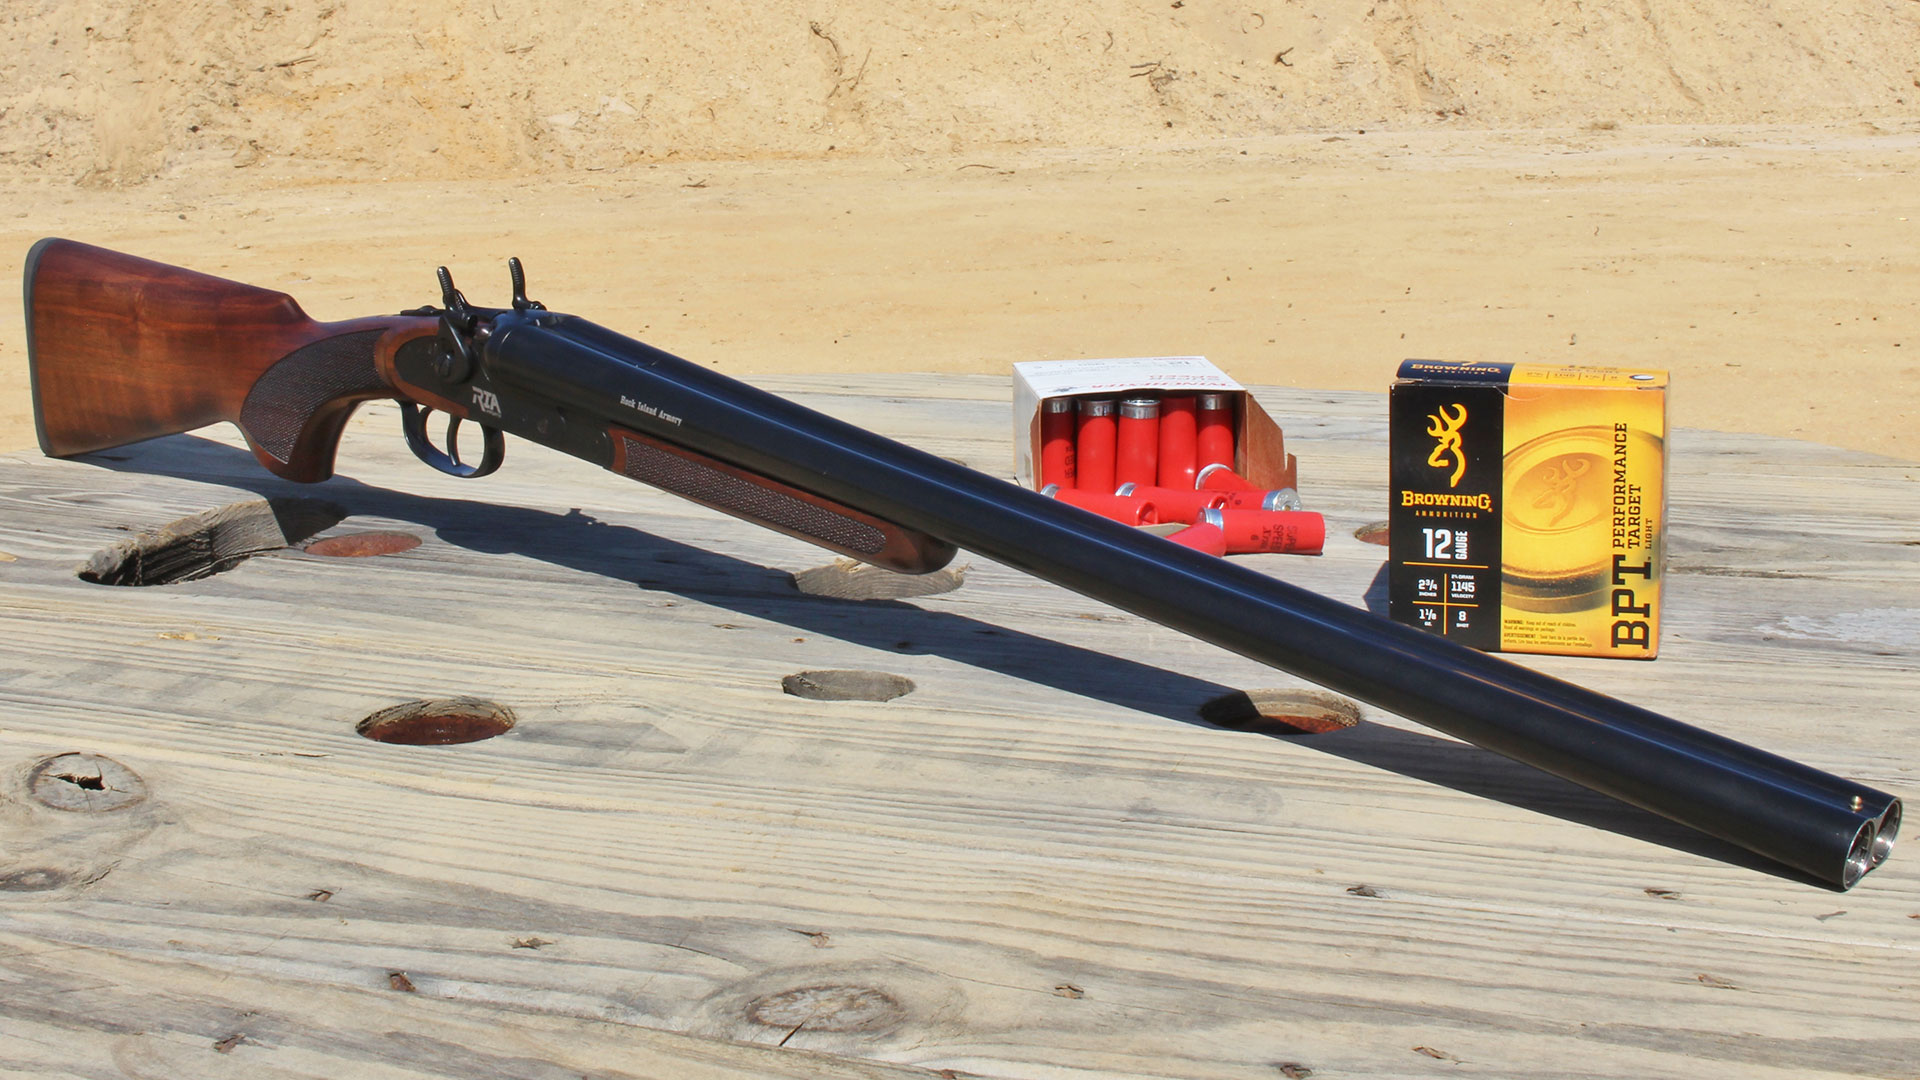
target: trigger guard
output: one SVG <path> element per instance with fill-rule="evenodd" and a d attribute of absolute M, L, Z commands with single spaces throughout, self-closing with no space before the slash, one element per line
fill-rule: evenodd
<path fill-rule="evenodd" d="M 443 450 L 432 443 L 426 432 L 426 418 L 431 411 L 413 402 L 402 400 L 401 405 L 403 430 L 409 447 L 418 459 L 446 474 L 465 479 L 481 477 L 496 471 L 504 461 L 504 437 L 499 429 L 483 424 L 479 425 L 483 434 L 483 451 L 481 460 L 476 464 L 463 463 L 458 456 L 457 432 L 463 418 L 450 413 L 446 439 L 447 449 Z"/>

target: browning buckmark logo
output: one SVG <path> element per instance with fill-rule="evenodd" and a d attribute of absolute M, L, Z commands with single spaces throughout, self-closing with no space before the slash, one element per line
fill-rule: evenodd
<path fill-rule="evenodd" d="M 1464 475 L 1467 464 L 1463 446 L 1462 430 L 1466 423 L 1468 415 L 1464 404 L 1455 403 L 1451 406 L 1443 406 L 1428 416 L 1427 434 L 1437 441 L 1427 460 L 1427 464 L 1435 468 L 1444 469 L 1451 467 L 1449 487 L 1456 487 Z"/>
<path fill-rule="evenodd" d="M 1578 501 L 1583 478 L 1593 471 L 1593 458 L 1589 455 L 1567 454 L 1543 467 L 1539 480 L 1539 491 L 1533 499 L 1531 506 L 1547 515 L 1546 527 L 1559 527 L 1574 509 Z"/>

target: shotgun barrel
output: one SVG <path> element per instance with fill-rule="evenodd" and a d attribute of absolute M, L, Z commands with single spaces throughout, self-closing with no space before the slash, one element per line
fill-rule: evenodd
<path fill-rule="evenodd" d="M 616 441 L 626 429 L 675 443 L 914 529 L 1754 851 L 1838 889 L 1849 888 L 1890 853 L 1902 810 L 1893 796 L 1466 647 L 1092 514 L 797 405 L 573 316 L 530 311 L 496 317 L 481 349 L 484 367 L 498 384 L 605 419 Z"/>

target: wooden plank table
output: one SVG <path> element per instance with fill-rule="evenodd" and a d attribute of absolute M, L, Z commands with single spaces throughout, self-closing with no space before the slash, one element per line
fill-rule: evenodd
<path fill-rule="evenodd" d="M 902 600 L 835 600 L 796 591 L 792 575 L 828 562 L 817 550 L 519 442 L 499 475 L 471 484 L 434 474 L 412 460 L 388 405 L 362 409 L 344 440 L 341 479 L 304 489 L 271 480 L 222 428 L 70 461 L 0 455 L 0 1074 L 46 1077 L 631 1077 L 1920 1076 L 1920 856 L 1900 852 L 1849 894 L 1782 877 L 1719 844 L 1368 707 L 1347 731 L 1288 738 L 1201 724 L 1198 706 L 1235 689 L 1300 687 L 1295 680 L 973 556 L 957 591 Z M 1776 438 L 1683 431 L 1673 439 L 1671 598 L 1662 658 L 1649 664 L 1525 657 L 1522 661 L 1896 793 L 1913 794 L 1920 748 L 1920 466 Z M 1384 516 L 1384 397 L 1264 389 L 1300 460 L 1303 496 L 1330 519 L 1324 557 L 1250 557 L 1258 568 L 1359 605 L 1377 591 L 1383 551 L 1352 534 Z M 424 541 L 398 554 L 336 559 L 286 547 L 193 582 L 117 588 L 80 581 L 76 568 L 137 532 L 261 496 L 323 498 L 346 516 L 322 536 L 393 529 Z M 999 475 L 1010 470 L 1004 378 L 765 378 L 767 388 Z M 506 735 L 458 745 L 396 746 L 356 734 L 363 718 L 412 699 L 487 698 L 518 718 Z M 840 669 L 901 675 L 914 689 L 889 701 L 813 700 L 782 692 L 787 675 Z"/>

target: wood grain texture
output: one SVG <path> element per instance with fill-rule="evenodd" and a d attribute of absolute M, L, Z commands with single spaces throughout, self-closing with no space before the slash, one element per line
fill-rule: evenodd
<path fill-rule="evenodd" d="M 67 461 L 0 456 L 0 697 L 0 1071 L 52 1076 L 1285 1076 L 1701 1077 L 1920 1077 L 1920 860 L 1904 848 L 1847 895 L 1780 877 L 1727 847 L 1368 707 L 1348 730 L 1289 739 L 1201 724 L 1198 707 L 1225 692 L 1301 683 L 963 552 L 964 585 L 939 595 L 854 602 L 797 591 L 791 576 L 832 560 L 814 549 L 519 442 L 499 475 L 467 484 L 414 463 L 383 403 L 349 424 L 335 480 L 305 488 L 268 477 L 226 428 Z M 1669 618 L 1659 661 L 1519 657 L 1519 661 L 1906 796 L 1919 787 L 1920 466 L 1776 438 L 1683 431 L 1674 435 Z M 1383 550 L 1351 535 L 1385 516 L 1385 396 L 1259 390 L 1300 460 L 1300 493 L 1330 524 L 1324 557 L 1246 556 L 1241 561 L 1355 604 L 1377 602 Z M 333 532 L 407 530 L 426 542 L 394 556 L 331 560 L 288 548 L 184 585 L 112 589 L 78 581 L 77 568 L 128 535 L 235 502 L 288 495 L 322 498 L 349 511 Z M 760 380 L 817 408 L 1001 475 L 1010 474 L 1004 378 L 891 376 Z M 357 721 L 405 700 L 467 695 L 503 703 L 519 720 L 508 735 L 459 746 L 395 746 L 357 737 Z M 27 790 L 35 764 L 61 753 L 97 754 L 138 774 L 147 796 L 113 811 L 54 810 Z M 898 674 L 916 689 L 887 702 L 808 700 L 781 692 L 785 676 L 836 669 Z"/>
<path fill-rule="evenodd" d="M 437 321 L 428 318 L 374 317 L 327 323 L 310 320 L 292 296 L 68 240 L 50 238 L 37 243 L 27 259 L 25 295 L 31 374 L 40 446 L 49 455 L 67 456 L 107 449 L 226 421 L 241 423 L 262 465 L 288 479 L 311 483 L 331 476 L 335 446 L 355 404 L 390 395 L 392 353 L 405 340 L 434 333 Z"/>

